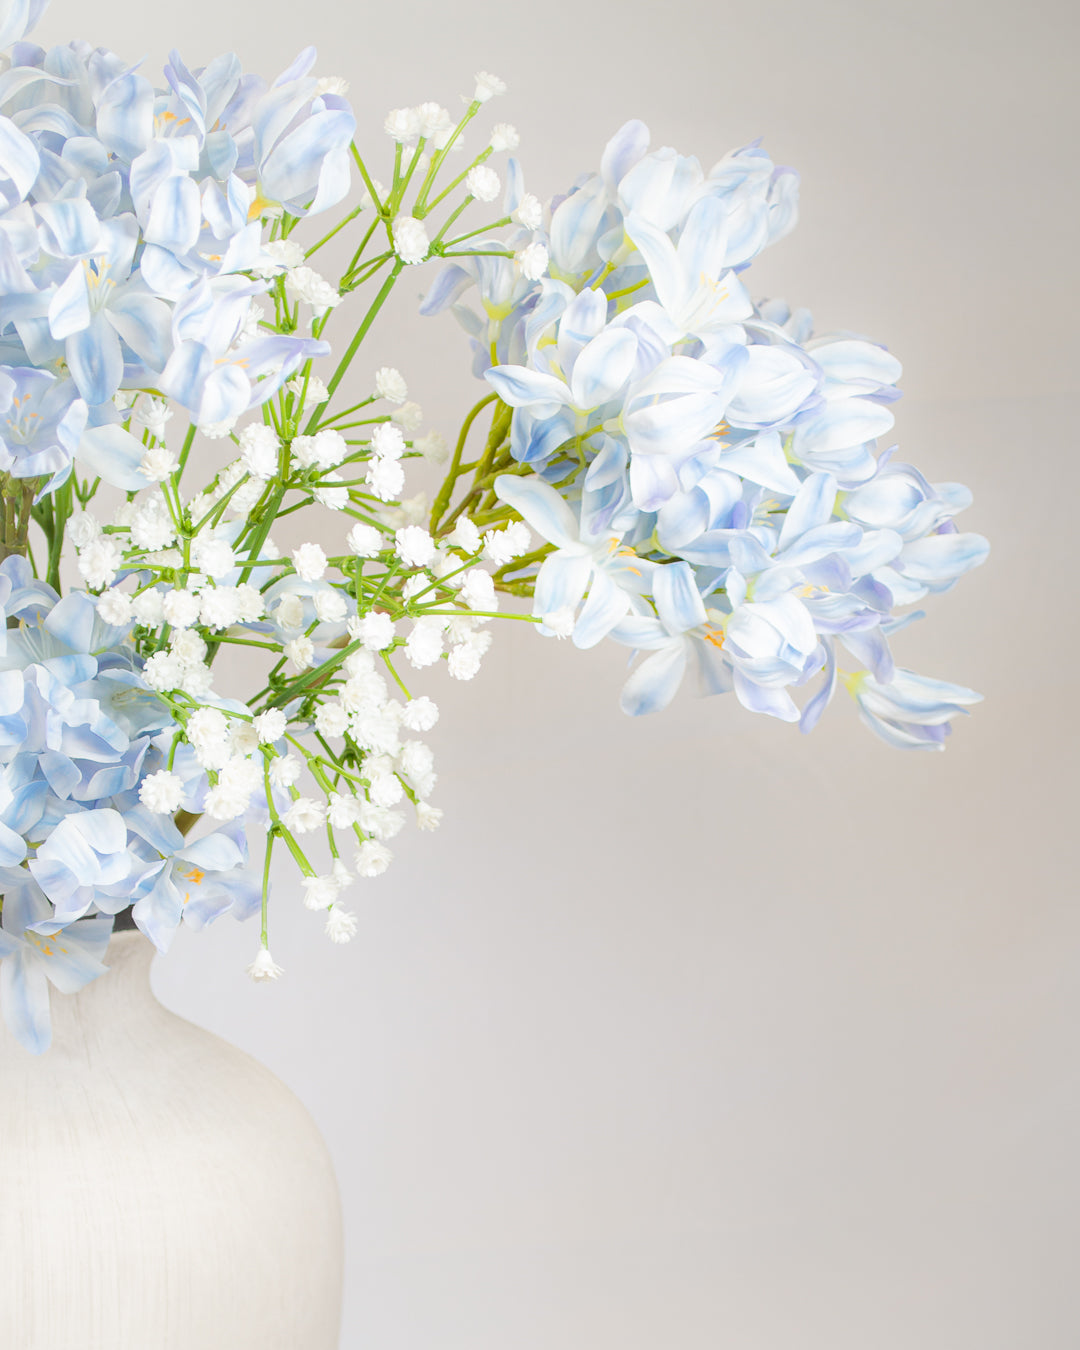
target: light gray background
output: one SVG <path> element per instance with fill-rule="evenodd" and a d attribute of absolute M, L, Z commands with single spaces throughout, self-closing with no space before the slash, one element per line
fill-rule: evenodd
<path fill-rule="evenodd" d="M 254 1052 L 295 1088 L 325 1130 L 342 1182 L 349 1239 L 345 1347 L 396 1350 L 1072 1350 L 1080 1342 L 1076 1138 L 1080 1117 L 1080 916 L 1075 891 L 1076 363 L 1075 7 L 1065 3 L 605 3 L 347 5 L 195 0 L 178 7 L 105 0 L 83 9 L 56 0 L 40 32 L 50 42 L 77 31 L 158 67 L 174 42 L 193 66 L 228 47 L 271 76 L 307 41 L 321 47 L 320 70 L 347 76 L 373 158 L 389 153 L 379 125 L 387 107 L 469 91 L 476 67 L 500 72 L 512 89 L 491 111 L 519 126 L 530 189 L 546 196 L 595 163 L 607 136 L 630 115 L 705 163 L 755 136 L 804 175 L 801 227 L 754 267 L 752 290 L 811 305 L 822 328 L 853 327 L 887 342 L 906 363 L 898 427 L 902 450 L 933 478 L 968 481 L 977 499 L 964 524 L 992 537 L 992 560 L 895 642 L 902 662 L 986 692 L 944 756 L 901 756 L 871 739 L 842 700 L 811 739 L 724 701 L 684 699 L 659 718 L 629 723 L 615 707 L 625 653 L 612 647 L 583 655 L 509 623 L 473 686 L 435 680 L 444 831 L 402 836 L 396 866 L 357 895 L 362 930 L 351 947 L 332 948 L 285 884 L 275 907 L 273 948 L 289 977 L 257 990 L 240 974 L 256 936 L 225 921 L 208 936 L 182 935 L 156 975 L 165 1002 Z M 454 324 L 412 318 L 412 285 L 366 365 L 400 364 L 433 424 L 449 432 L 477 395 Z"/>

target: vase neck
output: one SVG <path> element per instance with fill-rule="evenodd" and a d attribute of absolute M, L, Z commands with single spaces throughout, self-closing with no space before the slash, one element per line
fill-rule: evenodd
<path fill-rule="evenodd" d="M 140 931 L 123 931 L 112 935 L 104 960 L 109 970 L 73 995 L 65 995 L 51 989 L 51 1008 L 54 1050 L 59 1050 L 68 1044 L 83 1044 L 87 1038 L 107 1029 L 127 1024 L 153 1010 L 162 1010 L 151 992 L 149 976 L 155 949 Z"/>

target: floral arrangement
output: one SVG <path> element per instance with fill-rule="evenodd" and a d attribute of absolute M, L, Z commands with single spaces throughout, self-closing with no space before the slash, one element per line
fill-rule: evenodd
<path fill-rule="evenodd" d="M 25 40 L 45 0 L 0 3 L 0 611 L 0 985 L 7 1022 L 31 1051 L 49 1045 L 49 986 L 71 993 L 100 974 L 113 923 L 137 926 L 163 951 L 181 922 L 198 929 L 225 913 L 261 921 L 253 978 L 278 977 L 268 940 L 271 858 L 287 851 L 333 942 L 348 941 L 358 921 L 342 900 L 350 884 L 382 873 L 410 809 L 421 830 L 438 826 L 433 755 L 422 737 L 438 719 L 436 702 L 412 683 L 431 666 L 468 681 L 479 671 L 503 597 L 532 597 L 531 612 L 501 612 L 584 649 L 609 637 L 633 656 L 621 704 L 633 716 L 664 708 L 692 666 L 707 694 L 732 690 L 743 707 L 812 729 L 841 682 L 869 726 L 894 746 L 941 750 L 951 719 L 979 695 L 894 666 L 888 639 L 987 555 L 985 540 L 953 524 L 971 495 L 958 484 L 933 484 L 877 442 L 891 430 L 900 364 L 885 348 L 851 333 L 814 336 L 808 312 L 750 298 L 744 273 L 758 252 L 794 227 L 798 179 L 755 144 L 726 155 L 710 170 L 671 149 L 650 150 L 646 126 L 629 121 L 606 146 L 598 168 L 544 208 L 522 180 L 512 126 L 497 123 L 476 155 L 463 150 L 467 131 L 504 84 L 482 72 L 459 119 L 434 102 L 388 114 L 384 182 L 359 144 L 343 80 L 316 77 L 310 48 L 269 85 L 227 55 L 194 72 L 174 52 L 158 89 L 118 55 L 77 42 L 47 51 Z M 430 272 L 422 313 L 454 312 L 472 344 L 472 373 L 487 383 L 448 456 L 395 369 L 356 362 L 396 281 L 424 264 Z M 217 689 L 238 648 L 263 660 L 258 686 L 233 699 Z M 407 469 L 418 460 L 446 465 L 433 501 L 406 493 Z M 312 541 L 282 552 L 271 537 L 275 523 L 303 511 Z M 264 838 L 262 858 L 250 858 L 246 826 Z"/>

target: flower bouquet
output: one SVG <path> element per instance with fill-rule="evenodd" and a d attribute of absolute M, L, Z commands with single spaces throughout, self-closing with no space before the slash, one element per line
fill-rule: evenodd
<path fill-rule="evenodd" d="M 422 831 L 438 827 L 433 756 L 422 737 L 438 720 L 433 671 L 465 681 L 477 675 L 498 618 L 532 623 L 541 637 L 622 644 L 632 663 L 620 700 L 630 716 L 661 711 L 691 672 L 707 695 L 730 691 L 745 708 L 812 730 L 841 684 L 868 726 L 894 747 L 940 751 L 952 720 L 979 695 L 894 665 L 889 639 L 987 555 L 987 542 L 953 524 L 971 494 L 957 483 L 932 484 L 888 446 L 901 364 L 883 346 L 850 332 L 815 335 L 808 311 L 751 296 L 746 269 L 795 225 L 799 179 L 752 143 L 703 168 L 630 121 L 615 133 L 592 170 L 546 206 L 526 190 L 513 126 L 477 127 L 504 84 L 481 72 L 458 118 L 434 102 L 389 112 L 382 131 L 359 135 L 343 79 L 317 75 L 311 48 L 269 84 L 226 55 L 194 71 L 174 52 L 159 87 L 117 55 L 78 42 L 46 51 L 26 40 L 44 0 L 0 3 L 0 610 L 0 985 L 6 1022 L 30 1051 L 50 1044 L 49 986 L 69 995 L 103 974 L 112 929 L 134 925 L 164 952 L 181 922 L 198 929 L 225 914 L 258 921 L 252 977 L 281 975 L 270 951 L 271 883 L 321 915 L 331 941 L 348 942 L 357 924 L 348 900 L 387 868 L 409 816 Z M 465 332 L 481 394 L 451 445 L 424 424 L 403 375 L 371 354 L 381 310 L 399 279 L 426 277 L 422 315 L 452 312 Z M 278 521 L 303 514 L 305 541 L 285 552 L 273 538 Z M 229 671 L 241 651 L 262 664 L 240 692 Z M 408 477 L 443 466 L 430 501 Z"/>

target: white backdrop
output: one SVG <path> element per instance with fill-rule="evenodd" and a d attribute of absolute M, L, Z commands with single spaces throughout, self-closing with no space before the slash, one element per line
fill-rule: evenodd
<path fill-rule="evenodd" d="M 992 537 L 992 560 L 895 642 L 902 662 L 986 692 L 943 756 L 901 756 L 872 739 L 842 701 L 810 739 L 725 701 L 682 699 L 661 717 L 630 723 L 615 706 L 626 653 L 613 647 L 582 654 L 508 623 L 476 684 L 429 683 L 444 712 L 436 734 L 444 830 L 401 837 L 394 868 L 356 894 L 362 929 L 351 947 L 331 947 L 285 881 L 274 907 L 273 949 L 288 978 L 256 989 L 242 975 L 256 936 L 225 921 L 207 936 L 182 935 L 156 975 L 165 1002 L 254 1052 L 295 1088 L 325 1130 L 341 1179 L 349 1232 L 345 1350 L 1014 1350 L 1073 1350 L 1078 1341 L 1080 924 L 1074 879 L 1076 634 L 1071 509 L 1080 489 L 1075 442 L 1076 108 L 1068 91 L 1078 34 L 1073 5 L 762 0 L 752 6 L 567 0 L 530 7 L 420 2 L 381 7 L 198 0 L 165 9 L 123 0 L 54 4 L 39 35 L 51 42 L 79 33 L 158 67 L 172 44 L 194 65 L 227 48 L 271 76 L 306 42 L 320 46 L 322 72 L 346 75 L 373 157 L 390 149 L 379 128 L 387 107 L 433 98 L 451 105 L 479 66 L 501 73 L 512 89 L 492 112 L 519 125 L 529 189 L 547 196 L 596 163 L 605 138 L 630 115 L 705 163 L 753 137 L 804 175 L 801 227 L 754 267 L 752 290 L 811 305 L 821 328 L 850 327 L 887 342 L 906 363 L 898 440 L 929 477 L 969 482 L 977 499 L 963 523 Z M 360 368 L 399 364 L 430 420 L 449 434 L 478 394 L 454 323 L 413 316 L 422 279 L 410 273 L 384 339 Z"/>

